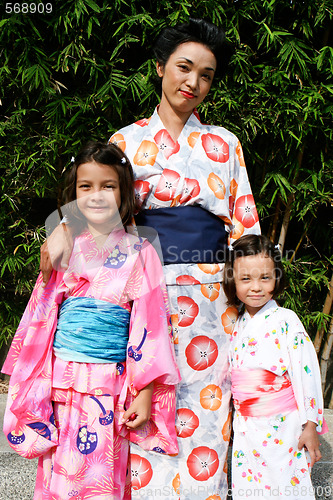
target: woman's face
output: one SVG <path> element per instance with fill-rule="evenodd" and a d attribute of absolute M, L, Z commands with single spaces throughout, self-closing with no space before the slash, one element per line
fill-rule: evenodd
<path fill-rule="evenodd" d="M 175 112 L 189 114 L 203 101 L 210 89 L 216 68 L 216 59 L 214 55 L 208 47 L 196 42 L 187 42 L 178 46 L 176 50 L 171 54 L 165 66 L 157 62 L 157 73 L 162 79 L 162 89 L 161 106 L 167 105 L 172 108 Z"/>

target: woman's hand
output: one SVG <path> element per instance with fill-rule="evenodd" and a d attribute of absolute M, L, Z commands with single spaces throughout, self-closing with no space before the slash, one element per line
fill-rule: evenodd
<path fill-rule="evenodd" d="M 143 427 L 148 421 L 151 415 L 151 402 L 153 390 L 153 382 L 141 390 L 130 406 L 128 410 L 124 414 L 122 420 L 126 425 L 128 429 L 138 429 Z"/>
<path fill-rule="evenodd" d="M 53 269 L 63 270 L 67 268 L 73 245 L 73 238 L 70 229 L 63 223 L 58 225 L 43 244 L 40 251 L 40 269 L 43 275 L 43 285 L 45 286 L 49 280 Z"/>
<path fill-rule="evenodd" d="M 298 445 L 298 449 L 300 450 L 304 447 L 309 453 L 311 458 L 311 462 L 310 466 L 313 467 L 314 463 L 318 462 L 321 459 L 322 455 L 319 449 L 320 444 L 318 434 L 316 430 L 316 422 L 308 421 L 305 425 L 304 429 L 300 437 Z"/>

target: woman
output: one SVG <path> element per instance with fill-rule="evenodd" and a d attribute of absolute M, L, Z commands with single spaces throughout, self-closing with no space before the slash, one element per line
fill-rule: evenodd
<path fill-rule="evenodd" d="M 230 384 L 227 378 L 227 364 L 228 340 L 236 314 L 235 310 L 226 306 L 226 300 L 221 286 L 224 257 L 228 243 L 245 233 L 260 233 L 258 218 L 250 188 L 240 143 L 232 133 L 223 128 L 201 124 L 195 109 L 208 94 L 215 74 L 223 69 L 225 34 L 214 25 L 200 19 L 190 19 L 189 23 L 165 29 L 156 42 L 157 73 L 162 83 L 161 101 L 151 118 L 141 120 L 118 131 L 110 140 L 122 148 L 132 163 L 136 180 L 136 197 L 140 211 L 136 219 L 137 225 L 153 227 L 158 232 L 164 260 L 164 271 L 168 290 L 177 359 L 182 378 L 177 391 L 177 426 L 179 454 L 173 457 L 160 453 L 143 453 L 137 448 L 132 449 L 132 480 L 133 498 L 137 495 L 148 500 L 176 498 L 194 500 L 223 499 L 227 496 L 226 459 L 230 431 L 229 421 Z M 42 268 L 48 258 L 44 247 L 42 257 Z"/>

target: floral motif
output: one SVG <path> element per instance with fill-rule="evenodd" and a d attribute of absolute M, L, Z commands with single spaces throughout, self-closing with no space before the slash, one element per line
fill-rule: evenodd
<path fill-rule="evenodd" d="M 116 245 L 112 252 L 110 254 L 103 265 L 105 267 L 114 269 L 118 269 L 123 266 L 127 258 L 127 254 L 121 252 L 118 245 Z"/>
<path fill-rule="evenodd" d="M 235 207 L 235 215 L 236 219 L 242 223 L 245 228 L 251 228 L 259 220 L 253 196 L 251 195 L 244 195 L 239 198 L 236 202 Z"/>
<path fill-rule="evenodd" d="M 177 436 L 181 438 L 186 438 L 192 436 L 195 431 L 199 425 L 199 419 L 195 413 L 191 410 L 187 408 L 179 408 L 177 411 L 176 424 Z"/>
<path fill-rule="evenodd" d="M 123 135 L 120 133 L 116 133 L 110 138 L 109 143 L 115 144 L 117 146 L 124 152 L 125 152 L 126 146 L 126 142 Z"/>
<path fill-rule="evenodd" d="M 152 477 L 153 473 L 152 468 L 150 462 L 146 459 L 136 454 L 131 454 L 131 475 L 132 487 L 134 490 L 138 490 L 146 486 L 150 481 Z"/>
<path fill-rule="evenodd" d="M 189 285 L 200 284 L 200 282 L 192 276 L 188 275 L 181 275 L 176 278 L 176 283 L 179 285 Z"/>
<path fill-rule="evenodd" d="M 236 307 L 228 307 L 221 317 L 223 328 L 224 326 L 224 331 L 228 334 L 232 334 L 238 315 L 238 311 Z"/>
<path fill-rule="evenodd" d="M 148 181 L 137 180 L 134 182 L 135 200 L 136 208 L 139 209 L 142 205 L 150 191 L 150 185 Z"/>
<path fill-rule="evenodd" d="M 200 191 L 200 186 L 197 180 L 193 179 L 185 178 L 182 193 L 180 199 L 180 204 L 183 204 L 194 198 L 199 195 Z"/>
<path fill-rule="evenodd" d="M 219 283 L 212 283 L 210 284 L 202 284 L 201 287 L 201 293 L 212 302 L 218 298 L 220 289 L 221 287 Z"/>
<path fill-rule="evenodd" d="M 245 163 L 242 148 L 239 140 L 236 149 L 236 153 L 238 157 L 240 164 L 241 167 L 245 167 Z"/>
<path fill-rule="evenodd" d="M 232 412 L 231 410 L 228 415 L 228 417 L 223 426 L 222 430 L 223 440 L 227 442 L 229 442 L 231 433 Z"/>
<path fill-rule="evenodd" d="M 172 485 L 176 494 L 179 495 L 180 493 L 180 475 L 178 472 L 172 481 Z"/>
<path fill-rule="evenodd" d="M 155 197 L 159 200 L 164 201 L 169 201 L 173 199 L 179 182 L 180 176 L 177 172 L 169 169 L 164 169 L 160 179 L 156 187 L 155 193 Z"/>
<path fill-rule="evenodd" d="M 213 192 L 215 196 L 219 199 L 224 199 L 226 190 L 225 186 L 222 180 L 215 173 L 211 172 L 208 177 L 207 182 L 209 187 Z"/>
<path fill-rule="evenodd" d="M 201 446 L 192 450 L 192 451 L 187 460 L 187 466 L 189 470 L 190 475 L 195 479 L 199 481 L 205 481 L 211 477 L 215 474 L 219 466 L 219 461 L 218 456 L 216 451 L 205 446 Z"/>
<path fill-rule="evenodd" d="M 183 296 L 179 296 L 178 299 L 179 321 L 179 327 L 185 327 L 190 326 L 194 321 L 199 312 L 199 308 L 195 301 L 189 297 Z"/>
<path fill-rule="evenodd" d="M 158 154 L 159 150 L 157 146 L 154 142 L 150 141 L 144 140 L 140 145 L 133 159 L 133 163 L 140 166 L 144 166 L 148 164 L 152 166 L 155 162 L 157 154 Z"/>
<path fill-rule="evenodd" d="M 187 360 L 187 362 L 192 369 L 199 371 L 204 370 L 213 365 L 217 359 L 218 353 L 218 346 L 214 340 L 206 336 L 201 335 L 193 338 L 186 348 L 185 353 Z"/>
<path fill-rule="evenodd" d="M 212 134 L 203 134 L 201 138 L 203 147 L 208 158 L 216 162 L 224 163 L 229 160 L 229 147 L 228 143 L 219 136 Z"/>
<path fill-rule="evenodd" d="M 188 141 L 189 146 L 193 149 L 196 144 L 199 136 L 200 136 L 200 132 L 192 132 L 188 137 L 187 141 Z"/>
<path fill-rule="evenodd" d="M 154 139 L 156 144 L 158 145 L 159 149 L 163 154 L 166 159 L 169 159 L 172 154 L 177 154 L 180 148 L 179 143 L 174 141 L 173 140 L 170 135 L 165 129 L 161 129 L 155 136 Z"/>
<path fill-rule="evenodd" d="M 199 269 L 208 274 L 212 274 L 213 275 L 220 271 L 220 268 L 218 264 L 198 264 Z"/>
<path fill-rule="evenodd" d="M 216 411 L 221 406 L 222 402 L 222 391 L 220 387 L 216 385 L 212 384 L 202 389 L 200 393 L 200 400 L 201 406 L 205 409 L 211 410 L 212 411 Z"/>
<path fill-rule="evenodd" d="M 148 125 L 151 119 L 151 116 L 149 119 L 145 118 L 141 119 L 136 122 L 135 123 L 135 124 L 140 126 L 143 127 Z"/>
<path fill-rule="evenodd" d="M 232 226 L 230 234 L 230 237 L 235 240 L 239 238 L 243 235 L 244 231 L 244 225 L 233 216 L 232 221 Z"/>

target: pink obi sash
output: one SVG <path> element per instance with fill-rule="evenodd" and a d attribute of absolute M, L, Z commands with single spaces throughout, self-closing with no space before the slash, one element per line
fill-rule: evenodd
<path fill-rule="evenodd" d="M 298 409 L 289 375 L 287 372 L 282 376 L 278 376 L 268 370 L 260 369 L 246 370 L 232 369 L 232 392 L 234 400 L 234 405 L 238 413 L 243 416 L 269 416 L 289 413 Z"/>

